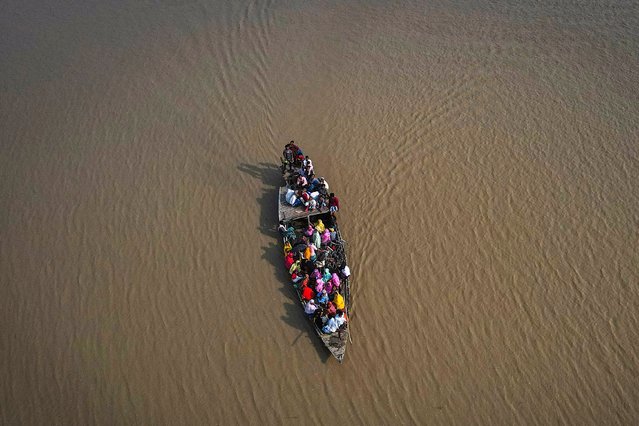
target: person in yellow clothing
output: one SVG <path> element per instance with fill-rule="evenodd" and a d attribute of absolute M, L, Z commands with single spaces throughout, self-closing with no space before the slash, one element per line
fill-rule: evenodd
<path fill-rule="evenodd" d="M 337 292 L 334 297 L 333 302 L 337 310 L 344 310 L 345 306 L 345 304 L 344 297 L 338 292 Z"/>
<path fill-rule="evenodd" d="M 287 241 L 285 241 L 283 248 L 285 257 L 292 249 L 291 243 Z"/>
<path fill-rule="evenodd" d="M 325 229 L 325 225 L 323 223 L 321 219 L 318 219 L 318 221 L 315 227 L 315 228 L 319 233 L 323 233 Z"/>
<path fill-rule="evenodd" d="M 291 275 L 295 273 L 299 273 L 301 270 L 301 260 L 299 259 L 293 263 L 289 269 L 289 272 Z"/>

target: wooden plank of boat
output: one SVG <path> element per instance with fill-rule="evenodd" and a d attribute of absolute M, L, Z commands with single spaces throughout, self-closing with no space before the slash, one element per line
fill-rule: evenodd
<path fill-rule="evenodd" d="M 279 193 L 278 212 L 278 216 L 280 221 L 285 221 L 285 222 L 298 219 L 315 216 L 320 214 L 324 214 L 329 212 L 328 206 L 321 209 L 317 209 L 310 211 L 306 211 L 300 207 L 294 207 L 287 203 L 286 200 L 287 187 L 280 187 Z"/>

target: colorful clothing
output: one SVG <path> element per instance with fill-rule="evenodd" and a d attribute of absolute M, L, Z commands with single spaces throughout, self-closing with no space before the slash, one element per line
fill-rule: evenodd
<path fill-rule="evenodd" d="M 300 260 L 296 260 L 289 269 L 289 273 L 292 275 L 294 273 L 299 273 L 300 271 L 300 264 L 301 264 Z"/>
<path fill-rule="evenodd" d="M 321 304 L 324 304 L 328 302 L 328 296 L 325 290 L 323 292 L 317 296 L 317 302 Z"/>
<path fill-rule="evenodd" d="M 293 256 L 292 253 L 290 253 L 286 256 L 285 261 L 285 266 L 287 270 L 290 270 L 294 262 Z"/>
<path fill-rule="evenodd" d="M 344 298 L 340 293 L 336 293 L 335 297 L 334 297 L 333 301 L 335 305 L 336 309 L 343 310 L 345 307 L 345 302 Z"/>
<path fill-rule="evenodd" d="M 310 299 L 306 304 L 304 310 L 307 315 L 313 315 L 318 308 L 313 299 Z"/>
<path fill-rule="evenodd" d="M 327 245 L 329 244 L 331 240 L 330 235 L 330 231 L 327 230 L 329 229 L 325 229 L 325 230 L 321 235 L 321 243 L 325 245 Z"/>
<path fill-rule="evenodd" d="M 328 320 L 326 324 L 322 329 L 323 333 L 328 334 L 336 332 L 339 326 L 337 324 L 335 317 L 333 317 Z"/>
<path fill-rule="evenodd" d="M 302 288 L 301 296 L 304 301 L 308 301 L 314 298 L 315 295 L 313 291 L 310 287 L 306 286 Z"/>
<path fill-rule="evenodd" d="M 346 318 L 345 315 L 341 314 L 343 315 L 337 315 L 335 318 L 336 324 L 338 329 L 346 322 Z"/>
<path fill-rule="evenodd" d="M 332 273 L 331 277 L 331 281 L 332 281 L 334 286 L 339 287 L 340 287 L 341 282 L 339 277 L 336 273 Z"/>

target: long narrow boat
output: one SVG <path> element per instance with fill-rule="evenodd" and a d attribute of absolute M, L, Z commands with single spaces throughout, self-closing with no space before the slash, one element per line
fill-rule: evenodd
<path fill-rule="evenodd" d="M 347 265 L 346 252 L 346 242 L 342 237 L 335 217 L 331 215 L 327 207 L 307 211 L 302 207 L 293 207 L 286 201 L 286 195 L 290 187 L 291 172 L 287 171 L 285 166 L 282 167 L 283 178 L 287 184 L 279 188 L 278 207 L 278 213 L 279 221 L 287 227 L 293 227 L 297 236 L 302 234 L 305 227 L 321 218 L 326 227 L 334 229 L 337 237 L 324 250 L 326 267 L 333 272 L 338 270 L 342 265 Z M 350 318 L 348 317 L 350 305 L 350 276 L 341 277 L 340 292 L 344 298 L 345 306 L 344 312 L 347 319 L 346 323 L 335 332 L 331 333 L 324 333 L 315 319 L 311 317 L 310 322 L 316 333 L 333 356 L 341 363 L 345 357 L 346 346 L 349 336 Z M 295 290 L 303 310 L 306 304 L 302 298 L 301 289 L 292 284 Z M 283 236 L 283 245 L 287 238 Z"/>

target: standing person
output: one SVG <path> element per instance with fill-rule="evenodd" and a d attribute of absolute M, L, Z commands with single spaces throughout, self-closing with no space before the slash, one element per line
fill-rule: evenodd
<path fill-rule="evenodd" d="M 292 151 L 294 155 L 297 155 L 299 150 L 300 151 L 301 151 L 299 147 L 293 142 L 295 141 L 291 141 L 288 145 L 289 147 Z"/>
<path fill-rule="evenodd" d="M 339 209 L 339 200 L 335 195 L 334 193 L 330 193 L 329 200 L 329 209 L 332 215 L 334 215 Z"/>
<path fill-rule="evenodd" d="M 293 165 L 294 155 L 294 153 L 290 146 L 290 144 L 287 144 L 283 152 L 283 156 L 285 164 L 287 170 L 291 170 Z"/>
<path fill-rule="evenodd" d="M 307 155 L 306 157 L 304 166 L 306 175 L 309 176 L 313 175 L 314 173 L 314 168 L 313 164 L 311 160 Z"/>
<path fill-rule="evenodd" d="M 326 193 L 327 195 L 329 190 L 329 185 L 327 181 L 326 181 L 324 177 L 320 177 L 319 180 L 321 185 L 324 189 Z"/>

